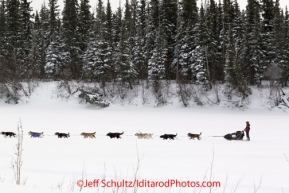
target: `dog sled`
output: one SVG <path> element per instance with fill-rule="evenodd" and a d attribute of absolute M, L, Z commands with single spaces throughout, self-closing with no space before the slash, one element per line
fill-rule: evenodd
<path fill-rule="evenodd" d="M 243 140 L 243 139 L 245 135 L 244 136 L 244 131 L 237 131 L 234 133 L 230 133 L 223 136 L 210 136 L 213 137 L 224 137 L 226 139 L 231 141 L 232 140 Z"/>
<path fill-rule="evenodd" d="M 244 131 L 237 131 L 234 133 L 226 134 L 224 137 L 225 139 L 230 140 L 243 140 L 244 135 Z"/>

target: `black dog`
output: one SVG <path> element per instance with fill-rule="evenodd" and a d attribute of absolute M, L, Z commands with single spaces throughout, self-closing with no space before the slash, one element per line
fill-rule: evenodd
<path fill-rule="evenodd" d="M 174 140 L 174 138 L 178 135 L 176 134 L 177 135 L 171 134 L 165 134 L 163 135 L 162 135 L 159 137 L 164 139 L 162 140 L 168 140 L 166 139 Z"/>
<path fill-rule="evenodd" d="M 66 138 L 70 137 L 70 134 L 69 133 L 65 134 L 67 133 L 61 133 L 57 132 L 54 134 L 58 136 L 58 138 Z"/>
<path fill-rule="evenodd" d="M 125 132 L 120 133 L 116 132 L 112 133 L 110 132 L 106 134 L 108 135 L 106 136 L 109 136 L 111 138 L 116 138 L 120 139 L 122 134 Z"/>
<path fill-rule="evenodd" d="M 10 136 L 8 137 L 14 137 L 17 135 L 13 132 L 2 132 L 0 133 L 6 137 Z"/>

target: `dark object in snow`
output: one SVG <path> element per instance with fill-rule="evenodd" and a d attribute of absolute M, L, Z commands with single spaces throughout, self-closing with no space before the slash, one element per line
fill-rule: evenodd
<path fill-rule="evenodd" d="M 120 133 L 116 132 L 112 133 L 110 132 L 106 134 L 108 135 L 106 136 L 109 136 L 111 138 L 115 138 L 120 139 L 122 134 L 125 132 Z"/>
<path fill-rule="evenodd" d="M 44 134 L 42 131 L 41 133 L 37 132 L 33 132 L 29 131 L 28 133 L 30 136 L 31 137 L 37 138 L 41 138 L 45 135 Z"/>
<path fill-rule="evenodd" d="M 58 136 L 58 138 L 66 138 L 70 137 L 70 134 L 68 133 L 61 133 L 57 132 L 54 134 Z"/>
<path fill-rule="evenodd" d="M 224 136 L 225 139 L 230 140 L 243 140 L 244 135 L 244 131 L 236 131 L 235 133 L 227 134 Z"/>
<path fill-rule="evenodd" d="M 13 132 L 2 132 L 0 133 L 6 137 L 10 136 L 8 137 L 14 137 L 17 135 Z"/>
<path fill-rule="evenodd" d="M 109 102 L 104 99 L 102 99 L 102 95 L 101 95 L 97 93 L 92 93 L 82 90 L 80 90 L 81 94 L 78 96 L 83 99 L 84 99 L 86 103 L 92 104 L 102 107 L 107 107 L 111 104 Z"/>
<path fill-rule="evenodd" d="M 166 139 L 175 140 L 173 139 L 177 136 L 177 132 L 176 135 L 172 134 L 165 134 L 160 136 L 160 138 L 163 138 L 163 140 L 168 140 Z"/>

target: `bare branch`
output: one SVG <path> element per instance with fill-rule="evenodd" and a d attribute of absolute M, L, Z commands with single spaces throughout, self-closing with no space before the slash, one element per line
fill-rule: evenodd
<path fill-rule="evenodd" d="M 257 192 L 261 186 L 262 182 L 262 175 L 261 177 L 257 188 L 255 185 L 255 182 L 254 185 L 254 193 L 258 193 Z"/>
<path fill-rule="evenodd" d="M 21 169 L 23 161 L 22 162 L 22 157 L 23 147 L 22 149 L 23 141 L 23 131 L 21 119 L 20 119 L 17 126 L 17 142 L 15 151 L 14 155 L 15 153 L 16 158 L 12 158 L 11 165 L 12 170 L 13 168 L 14 173 L 14 177 L 17 185 L 20 185 Z"/>
<path fill-rule="evenodd" d="M 241 181 L 243 180 L 244 176 L 240 179 L 239 179 L 236 185 L 234 190 L 231 192 L 235 193 L 236 192 Z"/>

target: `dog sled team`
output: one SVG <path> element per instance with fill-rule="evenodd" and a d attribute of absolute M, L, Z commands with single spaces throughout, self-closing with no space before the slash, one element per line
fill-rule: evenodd
<path fill-rule="evenodd" d="M 135 134 L 135 137 L 136 135 L 138 139 L 153 139 L 153 133 L 142 133 L 140 132 Z M 124 133 L 124 132 L 110 132 L 105 135 L 111 138 L 121 139 L 121 135 L 125 134 Z M 35 132 L 29 131 L 28 134 L 31 138 L 43 138 L 44 136 L 44 132 Z M 159 137 L 165 140 L 170 139 L 170 140 L 174 140 L 176 138 L 177 134 L 164 134 Z M 95 136 L 96 132 L 91 133 L 83 132 L 79 135 L 83 136 L 83 138 L 96 138 Z M 55 135 L 59 138 L 66 138 L 70 137 L 70 134 L 68 133 L 61 133 L 57 132 L 53 135 Z M 198 140 L 202 139 L 200 137 L 201 133 L 199 134 L 195 134 L 189 133 L 187 134 L 189 138 L 189 139 L 193 139 L 197 138 Z M 2 132 L 0 133 L 6 137 L 15 137 L 16 135 L 16 133 L 12 132 Z"/>
<path fill-rule="evenodd" d="M 243 140 L 243 139 L 246 133 L 247 141 L 250 141 L 250 137 L 249 135 L 250 129 L 250 125 L 249 121 L 246 121 L 246 126 L 244 130 L 240 131 L 235 131 L 237 132 L 227 134 L 223 136 L 211 136 L 214 137 L 223 137 L 228 140 Z M 134 135 L 139 139 L 153 139 L 153 133 L 145 133 L 139 132 Z M 111 138 L 121 139 L 121 135 L 125 134 L 124 133 L 124 132 L 110 132 L 105 135 Z M 35 132 L 29 131 L 28 134 L 31 138 L 43 138 L 44 136 L 44 132 Z M 173 140 L 177 137 L 177 133 L 175 134 L 165 134 L 159 136 L 164 140 Z M 202 131 L 199 134 L 189 133 L 187 135 L 189 139 L 196 139 L 201 140 Z M 95 136 L 96 132 L 91 133 L 83 132 L 80 135 L 84 138 L 96 138 Z M 71 137 L 69 133 L 63 133 L 57 132 L 53 135 L 55 135 L 59 138 L 67 138 Z M 0 133 L 6 137 L 14 137 L 17 135 L 13 132 L 2 132 Z"/>

